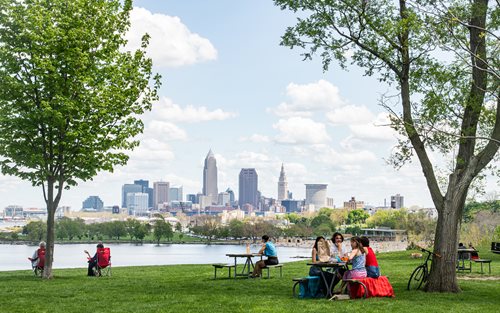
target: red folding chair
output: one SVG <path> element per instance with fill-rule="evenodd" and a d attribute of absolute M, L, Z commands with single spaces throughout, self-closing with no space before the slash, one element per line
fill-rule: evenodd
<path fill-rule="evenodd" d="M 102 276 L 104 275 L 111 276 L 111 261 L 110 248 L 98 248 L 97 251 L 97 264 L 95 270 L 95 276 Z"/>
<path fill-rule="evenodd" d="M 37 258 L 35 259 L 29 259 L 32 263 L 32 269 L 35 276 L 43 276 L 44 267 L 45 261 L 45 256 L 46 250 L 41 248 L 40 247 L 37 251 Z"/>

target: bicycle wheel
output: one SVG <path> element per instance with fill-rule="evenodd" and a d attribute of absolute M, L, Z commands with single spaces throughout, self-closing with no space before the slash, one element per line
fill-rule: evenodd
<path fill-rule="evenodd" d="M 422 285 L 425 280 L 426 282 L 427 274 L 427 270 L 425 266 L 424 265 L 420 265 L 414 270 L 409 279 L 407 289 L 410 290 L 418 290 Z"/>

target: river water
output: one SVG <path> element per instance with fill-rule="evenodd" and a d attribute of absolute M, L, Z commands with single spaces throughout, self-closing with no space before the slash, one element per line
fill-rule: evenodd
<path fill-rule="evenodd" d="M 166 245 L 145 244 L 141 245 L 133 244 L 112 244 L 108 245 L 104 245 L 111 248 L 112 263 L 113 267 L 118 266 L 166 265 L 179 264 L 199 264 L 222 263 L 231 263 L 235 261 L 225 255 L 229 253 L 245 253 L 246 249 L 245 245 L 213 245 L 191 244 L 176 244 Z M 88 250 L 92 256 L 95 252 L 96 244 L 59 244 L 55 245 L 54 268 L 81 268 L 87 266 L 86 256 L 82 250 Z M 37 246 L 17 245 L 0 244 L 0 271 L 31 269 L 31 264 L 27 258 L 32 255 Z M 296 256 L 307 257 L 311 254 L 310 248 L 292 247 L 277 247 L 278 255 L 280 262 L 286 262 L 302 260 Z M 251 245 L 251 252 L 257 252 L 261 246 Z M 241 258 L 238 262 L 243 261 Z"/>

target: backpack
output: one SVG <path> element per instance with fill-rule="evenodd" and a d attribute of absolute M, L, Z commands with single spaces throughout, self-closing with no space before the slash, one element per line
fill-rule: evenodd
<path fill-rule="evenodd" d="M 299 282 L 299 298 L 313 298 L 322 297 L 323 295 L 322 296 L 319 286 L 320 288 L 320 281 L 321 277 L 317 276 L 306 276 L 307 280 Z"/>

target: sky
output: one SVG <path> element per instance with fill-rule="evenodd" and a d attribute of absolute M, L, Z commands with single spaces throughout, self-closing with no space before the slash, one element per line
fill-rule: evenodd
<path fill-rule="evenodd" d="M 141 145 L 130 154 L 127 166 L 116 167 L 113 173 L 101 172 L 91 181 L 83 182 L 64 193 L 60 204 L 79 210 L 87 196 L 99 195 L 106 206 L 121 204 L 121 185 L 140 179 L 149 180 L 151 188 L 154 181 L 166 181 L 175 186 L 183 186 L 184 194 L 202 192 L 203 161 L 211 148 L 217 160 L 219 193 L 230 187 L 238 195 L 238 175 L 241 168 L 255 168 L 259 177 L 259 189 L 264 196 L 276 198 L 280 167 L 283 162 L 293 199 L 304 199 L 305 184 L 328 183 L 327 194 L 339 208 L 353 196 L 369 205 L 380 206 L 390 202 L 390 195 L 401 194 L 405 199 L 405 206 L 434 207 L 417 159 L 398 170 L 386 163 L 396 143 L 396 135 L 387 125 L 388 113 L 378 104 L 382 95 L 397 93 L 373 77 L 364 77 L 362 69 L 351 67 L 346 72 L 333 63 L 328 72 L 324 72 L 319 58 L 303 62 L 302 50 L 279 46 L 286 27 L 295 25 L 296 16 L 274 6 L 272 0 L 136 0 L 131 15 L 132 26 L 127 36 L 127 49 L 137 48 L 144 32 L 151 36 L 148 54 L 153 60 L 154 71 L 162 75 L 162 86 L 159 92 L 160 100 L 154 103 L 152 111 L 144 114 L 145 131 L 139 138 Z M 19 179 L 0 175 L 0 209 L 8 205 L 20 205 L 24 207 L 45 207 L 41 189 Z M 497 178 L 489 177 L 483 188 L 487 195 L 499 190 Z M 444 167 L 446 163 L 443 157 L 431 154 L 432 161 Z"/>

